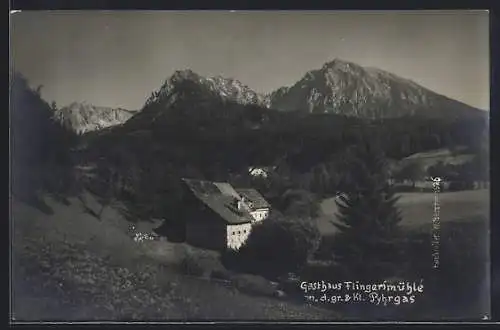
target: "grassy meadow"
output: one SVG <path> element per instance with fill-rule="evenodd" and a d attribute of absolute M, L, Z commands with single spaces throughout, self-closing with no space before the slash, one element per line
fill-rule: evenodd
<path fill-rule="evenodd" d="M 488 217 L 490 212 L 490 194 L 489 190 L 484 189 L 482 190 L 475 190 L 451 192 L 441 192 L 438 196 L 440 207 L 440 221 L 445 222 L 454 221 L 482 216 Z M 431 226 L 434 209 L 434 193 L 427 193 L 416 192 L 414 193 L 399 193 L 400 198 L 398 204 L 402 212 L 403 219 L 401 225 L 408 228 L 413 228 L 425 225 Z M 331 221 L 336 222 L 337 207 L 335 201 L 335 197 L 324 199 L 321 203 L 321 214 L 318 220 L 318 227 L 325 236 L 336 232 L 336 228 L 332 225 Z"/>
<path fill-rule="evenodd" d="M 401 224 L 410 243 L 408 259 L 408 275 L 415 279 L 422 278 L 426 286 L 426 293 L 421 301 L 412 308 L 396 308 L 392 310 L 385 308 L 374 308 L 370 310 L 364 310 L 362 319 L 434 320 L 438 319 L 447 320 L 453 319 L 460 320 L 478 320 L 489 314 L 489 190 L 472 190 L 474 191 L 444 192 L 439 194 L 440 211 L 439 246 L 439 258 L 438 267 L 434 269 L 433 251 L 431 244 L 434 193 L 401 193 L 399 203 L 403 219 Z M 335 239 L 336 228 L 330 223 L 335 220 L 337 208 L 333 197 L 323 201 L 321 205 L 322 214 L 318 220 L 318 225 L 325 238 L 325 256 L 329 255 L 329 242 Z M 323 274 L 330 275 L 336 271 L 332 268 Z M 356 311 L 351 317 L 359 319 L 359 311 Z M 344 313 L 344 317 L 349 317 L 349 313 Z"/>

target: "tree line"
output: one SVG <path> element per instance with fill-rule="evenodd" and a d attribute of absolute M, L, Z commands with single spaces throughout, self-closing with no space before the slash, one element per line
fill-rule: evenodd
<path fill-rule="evenodd" d="M 70 173 L 69 168 L 76 164 L 93 164 L 97 166 L 95 188 L 105 194 L 107 183 L 113 182 L 115 195 L 130 201 L 131 206 L 144 205 L 143 210 L 161 210 L 155 201 L 176 201 L 179 178 L 186 177 L 223 181 L 258 187 L 269 199 L 278 198 L 288 191 L 301 190 L 320 197 L 333 195 L 349 188 L 349 147 L 371 141 L 376 141 L 388 159 L 397 160 L 414 153 L 441 148 L 451 148 L 458 145 L 465 146 L 473 153 L 479 154 L 484 142 L 485 118 L 442 119 L 414 117 L 377 120 L 369 120 L 330 114 L 311 115 L 300 112 L 280 112 L 252 105 L 243 105 L 220 100 L 193 86 L 183 86 L 176 102 L 168 106 L 161 103 L 151 103 L 124 125 L 81 136 L 76 136 L 51 119 L 53 110 L 20 74 L 12 76 L 14 157 L 18 169 L 29 165 L 30 170 L 14 175 L 19 183 L 36 171 L 55 176 L 56 171 L 40 170 L 43 163 L 61 167 L 60 173 Z M 250 166 L 269 166 L 276 168 L 265 181 L 253 178 L 247 174 Z M 77 153 L 72 151 L 76 145 L 85 146 Z M 109 168 L 118 179 L 109 179 Z M 35 157 L 37 161 L 29 160 L 22 153 Z M 143 218 L 152 211 L 144 211 Z"/>
<path fill-rule="evenodd" d="M 186 177 L 229 182 L 242 185 L 256 186 L 270 199 L 277 198 L 289 190 L 303 190 L 320 196 L 330 196 L 349 188 L 349 147 L 371 141 L 377 142 L 387 158 L 396 161 L 415 153 L 442 148 L 465 146 L 471 153 L 478 154 L 483 140 L 482 134 L 486 125 L 484 118 L 426 118 L 418 116 L 379 120 L 369 120 L 330 114 L 305 114 L 301 112 L 281 112 L 253 105 L 243 105 L 217 99 L 194 86 L 185 86 L 184 92 L 178 94 L 174 103 L 150 103 L 139 113 L 122 126 L 81 137 L 88 146 L 82 157 L 86 162 L 94 162 L 101 168 L 115 167 L 122 179 L 128 197 L 137 204 L 139 200 L 177 200 L 176 187 L 181 177 Z M 248 168 L 256 166 L 271 167 L 275 169 L 265 182 L 248 176 Z M 151 202 L 147 209 L 159 209 Z"/>
<path fill-rule="evenodd" d="M 11 136 L 11 185 L 13 194 L 22 199 L 29 201 L 36 200 L 39 193 L 48 192 L 58 195 L 63 195 L 69 193 L 74 179 L 71 171 L 73 164 L 73 160 L 71 156 L 71 148 L 77 144 L 77 138 L 75 134 L 52 119 L 53 111 L 51 106 L 41 98 L 41 86 L 35 89 L 31 88 L 27 79 L 15 71 L 11 76 L 10 92 L 11 102 L 10 120 Z"/>

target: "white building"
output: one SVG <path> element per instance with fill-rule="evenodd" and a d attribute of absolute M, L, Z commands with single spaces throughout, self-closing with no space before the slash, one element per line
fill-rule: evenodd
<path fill-rule="evenodd" d="M 237 193 L 241 196 L 242 200 L 248 205 L 249 211 L 253 218 L 253 223 L 262 221 L 268 217 L 270 210 L 270 205 L 258 191 L 254 189 L 236 189 Z"/>
<path fill-rule="evenodd" d="M 270 209 L 269 203 L 254 189 L 234 189 L 229 183 L 203 181 L 199 180 L 183 179 L 190 194 L 185 195 L 181 210 L 185 221 L 185 241 L 190 244 L 206 248 L 217 249 L 239 249 L 246 241 L 254 224 L 264 220 L 268 217 Z"/>

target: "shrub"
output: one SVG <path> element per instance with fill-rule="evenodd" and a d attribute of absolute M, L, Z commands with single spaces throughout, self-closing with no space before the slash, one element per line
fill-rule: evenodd
<path fill-rule="evenodd" d="M 340 267 L 332 262 L 316 262 L 314 263 L 310 263 L 305 267 L 301 273 L 301 279 L 309 281 L 319 281 L 324 280 L 333 281 L 342 280 L 342 272 Z"/>
<path fill-rule="evenodd" d="M 223 251 L 222 251 L 220 256 L 221 262 L 225 267 L 234 271 L 241 272 L 244 264 L 241 260 L 239 251 L 237 251 L 232 249 L 228 249 Z"/>
<path fill-rule="evenodd" d="M 218 253 L 185 245 L 183 253 L 184 255 L 181 259 L 180 266 L 180 270 L 183 274 L 195 276 L 212 277 L 213 272 L 219 272 L 219 274 L 227 271 L 222 264 Z"/>
<path fill-rule="evenodd" d="M 211 278 L 221 280 L 230 280 L 232 276 L 232 273 L 226 269 L 224 268 L 219 268 L 221 269 L 216 269 L 211 271 L 210 276 Z"/>
<path fill-rule="evenodd" d="M 204 268 L 200 258 L 196 256 L 197 255 L 191 253 L 187 253 L 182 260 L 180 264 L 181 272 L 186 275 L 199 276 L 203 276 L 205 273 L 205 268 Z"/>
<path fill-rule="evenodd" d="M 275 287 L 268 280 L 263 277 L 255 275 L 247 274 L 241 274 L 233 277 L 232 282 L 235 287 L 240 291 L 244 293 L 250 294 L 270 296 L 274 296 L 275 292 Z"/>
<path fill-rule="evenodd" d="M 262 275 L 271 278 L 275 278 L 286 273 L 300 270 L 318 247 L 320 238 L 320 235 L 313 223 L 302 220 L 293 220 L 281 218 L 270 218 L 265 221 L 254 226 L 245 244 L 236 252 L 227 252 L 222 255 L 222 262 L 229 268 L 234 270 Z"/>
<path fill-rule="evenodd" d="M 319 204 L 317 199 L 315 195 L 305 190 L 297 190 L 289 189 L 282 195 L 280 203 L 283 210 L 283 212 L 286 216 L 307 218 L 310 217 L 312 218 L 318 216 L 319 212 Z"/>
<path fill-rule="evenodd" d="M 283 291 L 284 292 L 290 296 L 303 296 L 304 293 L 300 287 L 300 283 L 298 283 L 291 281 L 283 281 L 279 283 L 279 290 Z"/>
<path fill-rule="evenodd" d="M 425 311 L 433 315 L 442 313 L 443 308 L 450 309 L 452 313 L 467 313 L 467 317 L 474 318 L 485 311 L 479 311 L 484 301 L 480 294 L 485 291 L 488 275 L 488 247 L 487 242 L 484 238 L 488 231 L 488 220 L 481 217 L 445 222 L 440 229 L 439 264 L 438 270 L 433 268 L 431 237 L 428 226 L 414 229 L 406 234 L 411 243 L 409 248 L 411 264 L 411 275 L 424 279 L 425 294 L 422 298 L 426 299 Z"/>
<path fill-rule="evenodd" d="M 336 235 L 329 234 L 331 235 L 323 235 L 321 238 L 320 243 L 318 248 L 315 252 L 314 255 L 314 259 L 319 260 L 330 260 L 332 259 L 335 236 Z"/>

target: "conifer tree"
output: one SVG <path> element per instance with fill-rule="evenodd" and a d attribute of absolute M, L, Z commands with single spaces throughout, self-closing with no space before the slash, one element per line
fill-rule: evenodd
<path fill-rule="evenodd" d="M 338 198 L 336 202 L 339 211 L 337 217 L 338 221 L 334 223 L 339 231 L 333 247 L 334 257 L 346 272 L 347 276 L 362 279 L 370 279 L 390 277 L 395 276 L 401 265 L 403 246 L 400 240 L 399 224 L 402 218 L 399 210 L 396 205 L 397 199 L 389 183 L 389 169 L 383 154 L 376 145 L 365 144 L 353 149 L 348 176 L 349 180 L 349 187 Z"/>

